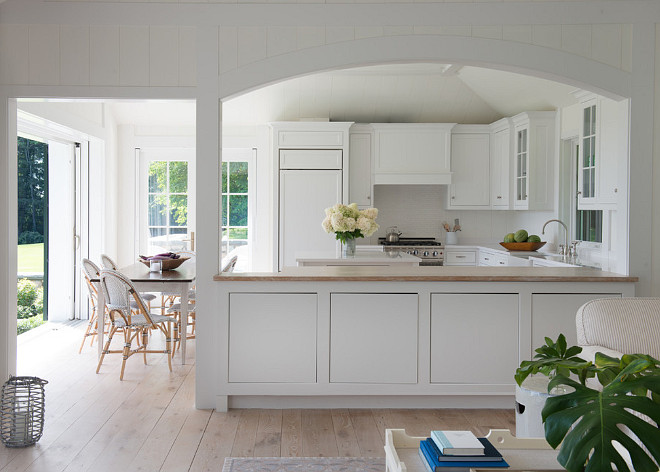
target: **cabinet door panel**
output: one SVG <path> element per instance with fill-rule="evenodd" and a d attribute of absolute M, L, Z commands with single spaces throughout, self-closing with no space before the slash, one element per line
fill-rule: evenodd
<path fill-rule="evenodd" d="M 620 297 L 620 294 L 532 294 L 532 350 L 530 358 L 534 355 L 534 350 L 545 343 L 544 337 L 549 337 L 555 340 L 561 332 L 565 335 L 569 346 L 577 344 L 575 316 L 578 308 L 588 301 L 599 298 Z"/>
<path fill-rule="evenodd" d="M 431 383 L 488 384 L 514 384 L 513 375 L 519 364 L 518 348 L 519 344 L 519 306 L 517 294 L 433 294 L 431 301 Z"/>
<path fill-rule="evenodd" d="M 299 251 L 316 251 L 333 253 L 337 248 L 337 243 L 332 235 L 325 232 L 321 226 L 321 222 L 325 216 L 324 209 L 332 206 L 342 201 L 342 171 L 336 170 L 282 170 L 280 174 L 279 241 L 279 268 L 296 265 L 295 254 Z"/>
<path fill-rule="evenodd" d="M 371 206 L 371 135 L 367 133 L 351 133 L 349 140 L 350 144 L 349 175 L 349 199 L 350 203 L 356 203 L 360 206 Z"/>
<path fill-rule="evenodd" d="M 315 383 L 316 377 L 317 294 L 276 294 L 232 293 L 230 297 L 229 342 L 229 382 L 298 382 Z"/>
<path fill-rule="evenodd" d="M 490 202 L 489 198 L 490 186 L 490 139 L 488 134 L 454 134 L 451 139 L 451 160 L 452 182 L 450 186 L 450 199 L 449 203 L 450 207 L 461 206 L 475 206 L 488 207 Z"/>
<path fill-rule="evenodd" d="M 491 177 L 491 204 L 494 209 L 509 209 L 510 203 L 510 163 L 511 159 L 510 152 L 510 130 L 504 130 L 493 134 L 492 139 L 491 168 L 490 167 Z"/>
<path fill-rule="evenodd" d="M 417 383 L 418 321 L 418 294 L 331 294 L 331 324 L 330 381 L 335 383 L 342 382 L 369 383 Z"/>

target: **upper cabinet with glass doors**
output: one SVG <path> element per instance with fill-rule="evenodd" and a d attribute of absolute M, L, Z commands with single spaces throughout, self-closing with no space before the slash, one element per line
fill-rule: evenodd
<path fill-rule="evenodd" d="M 556 112 L 525 112 L 512 117 L 514 132 L 513 208 L 520 210 L 551 210 L 553 206 L 554 172 L 554 162 L 556 145 L 555 122 Z"/>
<path fill-rule="evenodd" d="M 581 96 L 581 118 L 580 143 L 578 156 L 577 195 L 579 209 L 615 209 L 619 190 L 618 178 L 620 162 L 625 162 L 627 153 L 627 101 L 617 102 L 590 94 Z"/>

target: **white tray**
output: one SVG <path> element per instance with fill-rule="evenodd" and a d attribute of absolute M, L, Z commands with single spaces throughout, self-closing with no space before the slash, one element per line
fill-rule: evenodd
<path fill-rule="evenodd" d="M 501 472 L 519 472 L 526 471 L 541 472 L 560 471 L 564 470 L 556 459 L 558 451 L 552 449 L 544 438 L 517 438 L 511 435 L 510 430 L 490 430 L 486 437 L 501 453 L 510 467 Z M 385 446 L 386 460 L 386 472 L 428 472 L 427 468 L 418 455 L 419 443 L 427 437 L 412 437 L 405 434 L 405 429 L 386 429 L 386 442 Z M 486 468 L 473 468 L 471 472 L 492 472 L 500 469 Z"/>

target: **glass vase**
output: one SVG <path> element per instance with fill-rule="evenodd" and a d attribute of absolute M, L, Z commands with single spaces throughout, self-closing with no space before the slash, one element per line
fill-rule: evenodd
<path fill-rule="evenodd" d="M 346 240 L 342 245 L 342 257 L 353 257 L 355 256 L 356 246 L 356 240 L 354 239 L 346 239 Z"/>

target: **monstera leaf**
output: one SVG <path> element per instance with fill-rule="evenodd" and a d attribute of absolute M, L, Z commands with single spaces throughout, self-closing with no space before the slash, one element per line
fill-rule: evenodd
<path fill-rule="evenodd" d="M 657 472 L 660 461 L 660 429 L 631 412 L 641 413 L 660 425 L 660 372 L 657 361 L 647 356 L 635 358 L 629 357 L 620 363 L 625 366 L 600 392 L 564 376 L 560 375 L 551 380 L 548 389 L 561 384 L 573 387 L 575 392 L 548 398 L 542 412 L 546 438 L 549 444 L 555 448 L 561 443 L 561 449 L 558 458 L 559 463 L 570 472 L 600 472 L 609 471 L 630 472 L 629 467 L 612 443 L 617 441 L 630 453 L 634 472 Z M 636 437 L 648 448 L 648 453 L 635 441 Z"/>

